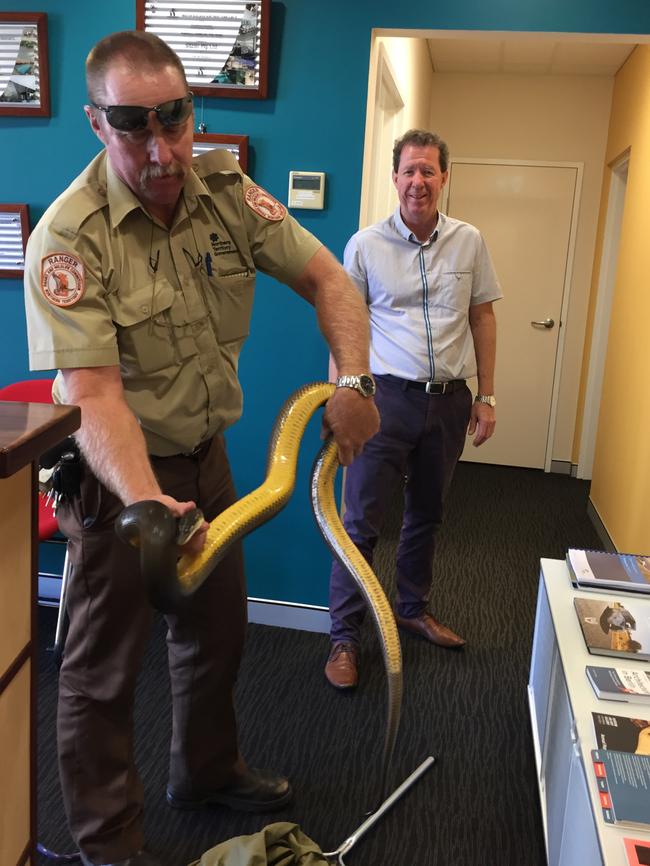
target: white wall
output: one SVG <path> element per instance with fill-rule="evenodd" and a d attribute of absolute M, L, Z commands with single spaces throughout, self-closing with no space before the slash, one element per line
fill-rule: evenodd
<path fill-rule="evenodd" d="M 568 321 L 564 323 L 566 331 L 557 420 L 552 456 L 553 460 L 571 461 L 587 310 L 592 271 L 602 177 L 614 79 L 600 76 L 521 76 L 497 74 L 461 74 L 439 73 L 432 76 L 429 126 L 448 142 L 453 157 L 563 161 L 585 163 Z"/>

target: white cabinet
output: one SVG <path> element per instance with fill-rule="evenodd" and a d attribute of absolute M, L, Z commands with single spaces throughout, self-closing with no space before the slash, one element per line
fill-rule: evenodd
<path fill-rule="evenodd" d="M 586 677 L 586 664 L 607 664 L 606 658 L 593 656 L 587 651 L 573 605 L 574 595 L 593 598 L 621 595 L 605 592 L 598 594 L 573 590 L 565 562 L 542 559 L 528 693 L 547 854 L 548 866 L 627 866 L 622 837 L 650 838 L 650 833 L 609 826 L 603 820 L 589 752 L 596 747 L 591 712 L 604 710 L 632 716 L 640 711 L 636 705 L 597 699 Z M 650 598 L 634 602 L 650 606 Z"/>
<path fill-rule="evenodd" d="M 574 751 L 571 758 L 560 847 L 559 852 L 558 866 L 576 866 L 601 863 L 602 859 L 592 814 L 589 808 L 584 769 L 579 751 Z"/>

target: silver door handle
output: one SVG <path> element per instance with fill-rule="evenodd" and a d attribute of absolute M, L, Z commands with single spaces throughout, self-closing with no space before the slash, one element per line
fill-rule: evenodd
<path fill-rule="evenodd" d="M 538 327 L 543 327 L 547 329 L 553 328 L 555 323 L 552 318 L 548 318 L 542 321 L 534 321 L 536 320 L 531 321 L 531 325 Z"/>

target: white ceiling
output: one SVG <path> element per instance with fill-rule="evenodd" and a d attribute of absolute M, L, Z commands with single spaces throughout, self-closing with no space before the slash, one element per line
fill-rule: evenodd
<path fill-rule="evenodd" d="M 600 75 L 611 76 L 615 74 L 635 47 L 632 43 L 623 44 L 614 42 L 585 42 L 569 40 L 557 40 L 547 37 L 520 37 L 498 38 L 486 36 L 478 38 L 432 38 L 427 40 L 434 72 L 459 72 L 556 75 Z"/>

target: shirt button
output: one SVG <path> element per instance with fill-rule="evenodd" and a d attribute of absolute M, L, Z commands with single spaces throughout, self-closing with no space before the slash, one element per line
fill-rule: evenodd
<path fill-rule="evenodd" d="M 146 314 L 149 313 L 149 307 L 145 305 L 144 304 L 141 308 L 141 311 Z"/>

